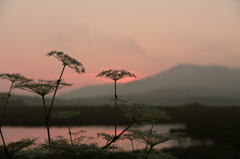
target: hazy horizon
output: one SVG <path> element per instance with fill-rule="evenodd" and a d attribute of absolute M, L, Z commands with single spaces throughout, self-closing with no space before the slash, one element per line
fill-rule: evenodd
<path fill-rule="evenodd" d="M 55 58 L 46 56 L 47 53 L 53 50 L 62 51 L 81 62 L 86 69 L 86 73 L 80 76 L 71 69 L 67 68 L 63 76 L 65 81 L 74 85 L 58 93 L 67 92 L 88 85 L 95 85 L 107 83 L 111 83 L 111 80 L 103 78 L 94 78 L 98 73 L 104 70 L 111 69 L 125 69 L 137 75 L 137 80 L 152 76 L 179 64 L 210 65 L 214 65 L 225 66 L 231 68 L 240 68 L 239 58 L 240 60 L 240 38 L 238 34 L 240 31 L 240 3 L 236 0 L 203 0 L 199 1 L 185 0 L 180 2 L 176 0 L 168 1 L 159 0 L 147 1 L 132 1 L 122 0 L 110 1 L 106 0 L 72 1 L 56 0 L 50 1 L 44 0 L 40 1 L 22 0 L 2 0 L 0 3 L 0 45 L 2 58 L 0 58 L 0 73 L 19 73 L 29 78 L 40 79 L 58 79 L 62 65 Z M 10 84 L 7 80 L 0 80 L 1 91 L 8 91 Z M 126 79 L 118 82 L 126 82 L 132 79 Z M 27 92 L 21 91 L 24 95 Z"/>

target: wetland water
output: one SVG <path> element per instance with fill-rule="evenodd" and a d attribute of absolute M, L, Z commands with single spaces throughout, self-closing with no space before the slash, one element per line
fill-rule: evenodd
<path fill-rule="evenodd" d="M 33 138 L 38 137 L 37 141 L 42 143 L 43 142 L 47 139 L 47 131 L 45 127 L 8 127 L 6 126 L 1 128 L 5 139 L 5 142 L 8 143 L 12 141 L 17 141 L 22 139 L 23 138 Z M 94 139 L 87 142 L 97 142 L 101 146 L 105 145 L 106 141 L 100 138 L 99 137 L 98 139 L 96 134 L 99 133 L 103 132 L 109 134 L 114 134 L 114 126 L 74 126 L 76 127 L 71 127 L 71 132 L 74 133 L 78 132 L 80 130 L 84 130 L 87 132 L 82 135 L 89 137 L 94 137 L 97 139 Z M 155 126 L 153 130 L 157 130 L 157 132 L 162 133 L 166 133 L 170 132 L 171 129 L 181 129 L 185 127 L 183 124 L 166 124 L 164 125 L 159 125 Z M 64 137 L 69 139 L 68 128 L 66 127 L 50 127 L 51 138 L 55 139 L 56 136 L 64 136 Z M 129 140 L 118 140 L 117 145 L 124 148 L 124 151 L 130 151 L 133 149 Z M 179 146 L 179 142 L 177 141 L 171 141 L 164 143 L 157 146 L 155 147 L 158 149 L 166 148 L 175 146 Z M 139 144 L 138 142 L 134 142 L 135 144 L 135 148 L 140 149 L 144 147 L 144 144 Z M 125 127 L 121 126 L 119 126 L 118 128 L 117 126 L 118 132 L 117 131 L 118 135 Z M 150 129 L 150 126 L 144 126 L 139 128 L 145 130 Z"/>

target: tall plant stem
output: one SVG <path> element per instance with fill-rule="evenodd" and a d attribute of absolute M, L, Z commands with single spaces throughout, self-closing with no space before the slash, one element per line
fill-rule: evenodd
<path fill-rule="evenodd" d="M 143 158 L 144 159 L 144 155 L 145 156 L 148 145 L 149 139 L 150 139 L 150 135 L 151 135 L 154 124 L 155 123 L 153 123 L 149 132 L 149 135 L 146 146 L 144 151 Z M 148 155 L 147 154 L 147 156 L 148 156 Z"/>
<path fill-rule="evenodd" d="M 110 142 L 101 148 L 104 149 L 105 149 L 118 139 L 121 135 L 131 127 L 135 122 L 136 121 L 132 121 L 132 123 L 128 126 L 117 136 L 113 138 L 111 142 Z M 90 156 L 86 159 L 89 159 L 95 156 L 93 155 Z"/>
<path fill-rule="evenodd" d="M 70 127 L 70 122 L 68 117 L 68 129 L 71 143 L 73 145 L 72 135 Z"/>
<path fill-rule="evenodd" d="M 117 118 L 116 120 L 117 117 L 116 116 L 116 103 L 117 99 L 116 88 L 116 80 L 114 80 L 115 94 L 115 138 L 117 135 L 116 136 L 117 131 L 117 127 L 116 122 Z"/>
<path fill-rule="evenodd" d="M 53 104 L 56 94 L 56 93 L 58 89 L 58 87 L 60 83 L 64 70 L 66 66 L 67 65 L 64 65 L 59 78 L 57 82 L 56 89 L 55 89 L 53 97 L 51 103 L 48 114 L 47 113 L 46 123 L 49 128 L 49 118 Z M 49 137 L 50 139 L 50 132 L 48 128 Z M 53 159 L 53 157 L 51 154 L 51 159 Z"/>
<path fill-rule="evenodd" d="M 48 142 L 50 146 L 51 140 L 50 135 L 49 122 L 48 124 L 47 114 L 48 116 L 45 102 L 45 99 L 43 95 L 42 98 L 44 107 L 45 117 L 45 122 L 47 126 Z M 51 159 L 53 159 L 53 155 L 51 154 L 50 153 Z"/>
<path fill-rule="evenodd" d="M 53 97 L 51 103 L 48 114 L 47 119 L 48 121 L 49 119 L 49 118 L 53 104 L 56 94 L 56 93 L 58 89 L 58 87 L 60 83 L 64 70 L 66 66 L 67 65 L 64 65 L 61 73 L 58 81 L 57 82 L 56 89 L 55 89 Z"/>
<path fill-rule="evenodd" d="M 2 129 L 2 122 L 6 109 L 10 96 L 14 81 L 13 83 L 12 81 L 10 88 L 7 99 L 6 100 L 2 115 L 1 114 L 0 125 L 0 131 L 1 137 L 4 147 L 5 150 L 7 154 L 8 158 L 9 159 L 11 159 L 11 156 L 9 155 L 7 147 L 3 136 Z"/>
<path fill-rule="evenodd" d="M 133 142 L 133 140 L 130 140 L 132 145 L 133 151 L 134 155 L 135 154 L 135 150 Z"/>
<path fill-rule="evenodd" d="M 151 146 L 147 154 L 145 159 L 147 159 L 149 155 L 151 150 L 152 150 L 153 146 Z"/>
<path fill-rule="evenodd" d="M 110 142 L 106 145 L 103 147 L 101 148 L 103 149 L 107 148 L 109 146 L 114 142 L 126 131 L 136 122 L 134 120 L 130 125 L 125 128 L 120 134 L 113 138 L 111 142 Z"/>
<path fill-rule="evenodd" d="M 43 103 L 45 115 L 45 122 L 47 126 L 47 131 L 49 144 L 50 144 L 51 138 L 50 137 L 50 133 L 49 124 L 47 120 L 48 115 L 47 112 L 45 101 L 45 99 L 43 95 L 42 97 Z"/>

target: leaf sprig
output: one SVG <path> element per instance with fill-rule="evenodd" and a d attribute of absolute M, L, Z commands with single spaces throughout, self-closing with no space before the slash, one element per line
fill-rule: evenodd
<path fill-rule="evenodd" d="M 150 123 L 155 123 L 162 119 L 165 119 L 170 120 L 171 118 L 165 111 L 161 111 L 157 109 L 153 108 L 149 106 L 144 103 L 134 103 L 131 106 L 126 104 L 127 101 L 121 100 L 122 99 L 117 99 L 118 103 L 117 106 L 120 107 L 126 117 L 131 120 L 134 121 L 139 124 Z"/>

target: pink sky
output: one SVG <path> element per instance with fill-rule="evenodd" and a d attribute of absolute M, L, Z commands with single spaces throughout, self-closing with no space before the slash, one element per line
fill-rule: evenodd
<path fill-rule="evenodd" d="M 134 73 L 141 79 L 158 73 L 179 64 L 219 65 L 236 68 L 240 66 L 240 4 L 238 0 L 154 0 L 147 1 L 131 0 L 74 0 L 70 1 L 62 0 L 11 0 L 0 0 L 0 73 L 19 73 L 29 78 L 58 79 L 62 67 L 61 63 L 52 57 L 48 57 L 44 54 L 53 50 L 62 51 L 81 62 L 86 69 L 86 73 L 80 76 L 68 67 L 64 75 L 65 81 L 73 84 L 73 87 L 61 91 L 61 93 L 82 87 L 88 85 L 93 85 L 107 83 L 111 83 L 111 80 L 102 78 L 94 78 L 98 73 L 107 69 L 124 69 Z M 7 91 L 10 85 L 8 81 L 0 80 L 0 91 Z M 122 81 L 128 81 L 128 79 Z"/>

